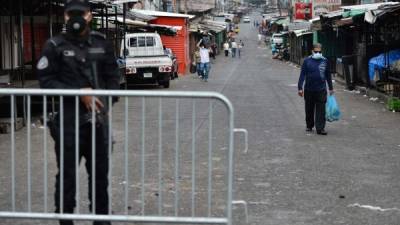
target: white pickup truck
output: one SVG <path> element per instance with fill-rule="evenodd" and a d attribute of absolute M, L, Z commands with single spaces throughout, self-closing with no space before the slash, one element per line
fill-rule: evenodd
<path fill-rule="evenodd" d="M 132 33 L 130 34 L 126 34 L 125 49 L 121 47 L 121 57 L 126 56 L 126 74 L 125 78 L 127 86 L 134 84 L 157 84 L 169 89 L 170 83 L 171 73 L 173 73 L 173 69 L 172 67 L 173 63 L 170 57 L 165 53 L 160 36 L 156 33 Z M 121 46 L 125 45 L 123 40 Z"/>

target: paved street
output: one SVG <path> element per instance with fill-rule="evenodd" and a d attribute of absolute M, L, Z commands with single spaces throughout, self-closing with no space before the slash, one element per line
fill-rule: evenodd
<path fill-rule="evenodd" d="M 245 45 L 241 59 L 226 58 L 221 53 L 212 65 L 209 83 L 204 83 L 193 75 L 187 75 L 171 83 L 171 90 L 188 91 L 213 91 L 221 93 L 232 101 L 235 111 L 235 127 L 248 129 L 249 133 L 249 153 L 243 154 L 243 137 L 236 135 L 235 174 L 234 200 L 246 200 L 249 205 L 249 224 L 258 225 L 331 225 L 337 224 L 356 225 L 394 225 L 400 223 L 400 183 L 399 179 L 400 165 L 400 114 L 388 112 L 380 101 L 372 102 L 369 98 L 354 92 L 345 91 L 342 86 L 335 84 L 336 94 L 344 117 L 338 122 L 327 124 L 328 137 L 305 133 L 304 102 L 297 95 L 297 83 L 299 69 L 287 63 L 271 59 L 270 49 L 257 44 L 257 30 L 251 24 L 241 24 L 241 32 L 238 39 L 242 39 Z M 182 148 L 190 145 L 192 107 L 189 103 L 187 107 L 182 109 L 182 138 L 189 137 Z M 1 172 L 0 187 L 0 206 L 2 210 L 9 206 L 9 173 Z M 206 142 L 208 139 L 206 120 L 199 122 L 198 140 Z M 240 206 L 234 209 L 235 224 L 245 224 L 243 211 Z M 140 150 L 140 130 L 131 129 L 131 142 Z M 157 110 L 150 110 L 148 126 L 157 130 Z M 199 118 L 206 118 L 208 104 L 201 102 L 197 108 Z M 147 135 L 148 145 L 156 152 L 157 133 Z M 223 125 L 215 127 L 215 139 L 225 140 Z M 225 111 L 217 109 L 215 117 L 219 124 L 226 122 Z M 117 104 L 114 116 L 121 118 L 115 123 L 121 123 L 123 114 L 122 102 Z M 42 199 L 41 180 L 33 179 L 38 189 L 32 195 Z M 9 149 L 9 138 L 3 134 L 0 138 L 1 149 Z M 174 127 L 174 112 L 172 108 L 165 117 L 169 126 Z M 138 160 L 130 166 L 133 175 L 140 175 Z M 132 118 L 132 127 L 141 127 L 140 114 Z M 115 152 L 116 164 L 122 164 L 124 159 L 123 152 Z M 117 149 L 122 149 L 124 138 L 116 133 Z M 20 150 L 16 156 L 24 159 L 19 166 L 23 168 L 26 163 L 24 150 Z M 139 99 L 129 106 L 140 113 L 141 103 Z M 157 176 L 157 167 L 146 166 L 146 170 L 153 176 Z M 135 193 L 134 202 L 138 203 L 140 186 L 132 186 Z M 223 160 L 214 155 L 215 167 L 223 167 Z M 150 189 L 158 187 L 157 179 L 147 180 Z M 18 197 L 19 207 L 24 208 L 25 194 Z M 54 180 L 49 178 L 49 196 L 52 196 Z M 8 153 L 1 153 L 0 158 L 1 162 L 8 162 Z M 0 164 L 0 171 L 9 171 L 9 163 Z M 24 177 L 18 187 L 19 191 L 26 190 Z M 35 224 L 28 221 L 19 223 L 1 222 L 0 224 Z M 165 165 L 165 173 L 173 172 L 173 166 Z M 50 167 L 54 168 L 54 156 L 49 156 Z M 173 155 L 165 155 L 166 162 L 173 161 Z M 216 145 L 220 150 L 226 145 L 217 141 Z M 215 186 L 224 190 L 223 183 L 216 182 Z M 198 201 L 204 203 L 206 198 L 199 194 Z M 37 207 L 42 207 L 41 200 L 33 201 Z M 172 193 L 165 193 L 165 199 L 172 199 Z M 156 205 L 156 199 L 153 194 L 150 204 Z M 199 173 L 199 183 L 202 184 L 204 175 Z M 19 135 L 17 140 L 21 142 L 25 141 L 23 136 Z M 164 205 L 166 211 L 172 209 L 172 205 Z M 174 148 L 173 140 L 166 148 Z M 39 151 L 33 157 L 43 157 Z M 121 185 L 122 180 L 115 180 L 116 185 Z M 53 176 L 56 171 L 49 171 L 49 177 Z M 157 159 L 157 154 L 151 155 L 147 157 Z M 191 165 L 183 165 L 182 169 L 188 169 Z M 140 158 L 140 152 L 131 154 Z M 116 208 L 124 203 L 118 201 Z M 148 108 L 158 103 L 149 103 Z M 123 175 L 123 170 L 114 172 Z M 133 212 L 140 213 L 139 207 Z M 198 213 L 206 210 L 198 208 Z M 50 210 L 53 204 L 49 199 Z M 183 180 L 182 189 L 186 188 Z M 122 188 L 117 193 L 124 193 Z M 39 139 L 40 132 L 35 133 Z M 216 199 L 222 195 L 215 195 Z M 191 188 L 189 181 L 187 187 Z"/>
<path fill-rule="evenodd" d="M 400 183 L 398 176 L 400 169 L 400 148 L 399 129 L 400 115 L 386 111 L 383 104 L 371 101 L 362 95 L 346 91 L 339 85 L 335 86 L 343 117 L 341 121 L 327 125 L 328 137 L 322 137 L 315 134 L 310 135 L 305 132 L 304 103 L 297 95 L 297 81 L 300 70 L 282 62 L 271 59 L 270 50 L 257 45 L 256 29 L 250 24 L 242 25 L 239 37 L 245 42 L 244 55 L 241 60 L 220 56 L 212 69 L 210 82 L 205 84 L 188 76 L 174 84 L 173 89 L 186 90 L 207 90 L 221 92 L 233 102 L 236 114 L 236 126 L 248 129 L 250 137 L 250 149 L 248 155 L 239 155 L 236 159 L 236 185 L 235 198 L 247 200 L 249 204 L 250 224 L 276 225 L 281 224 L 361 224 L 400 224 Z M 355 204 L 374 206 L 372 207 L 351 207 Z M 393 208 L 385 211 L 374 207 Z"/>

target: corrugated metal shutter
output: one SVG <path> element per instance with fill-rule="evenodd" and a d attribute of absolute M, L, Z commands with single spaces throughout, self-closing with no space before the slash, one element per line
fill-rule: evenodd
<path fill-rule="evenodd" d="M 185 37 L 181 35 L 173 37 L 167 36 L 163 36 L 161 37 L 164 45 L 168 48 L 171 48 L 172 50 L 175 54 L 177 58 L 178 64 L 178 70 L 179 74 L 184 74 L 186 69 L 186 62 L 185 57 L 186 59 L 185 44 Z"/>
<path fill-rule="evenodd" d="M 186 18 L 163 17 L 159 17 L 155 20 L 151 21 L 151 23 L 156 24 L 174 26 L 179 26 L 183 28 L 179 31 L 178 31 L 177 35 L 172 37 L 170 36 L 161 36 L 162 42 L 163 40 L 163 45 L 167 47 L 172 49 L 175 54 L 177 58 L 178 64 L 178 74 L 186 74 L 187 66 L 190 62 L 189 51 L 189 38 L 188 27 Z"/>

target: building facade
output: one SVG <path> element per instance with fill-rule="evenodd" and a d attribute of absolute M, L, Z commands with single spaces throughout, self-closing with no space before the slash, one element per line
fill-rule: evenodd
<path fill-rule="evenodd" d="M 179 11 L 182 12 L 191 12 L 189 13 L 203 12 L 211 10 L 215 8 L 216 8 L 217 2 L 217 0 L 201 0 L 203 1 L 195 0 L 175 0 Z"/>

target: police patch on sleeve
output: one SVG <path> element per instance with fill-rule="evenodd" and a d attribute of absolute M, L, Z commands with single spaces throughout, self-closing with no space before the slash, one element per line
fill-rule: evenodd
<path fill-rule="evenodd" d="M 47 68 L 49 66 L 49 62 L 47 57 L 45 56 L 43 56 L 39 61 L 37 65 L 37 69 L 39 70 L 43 70 Z"/>

